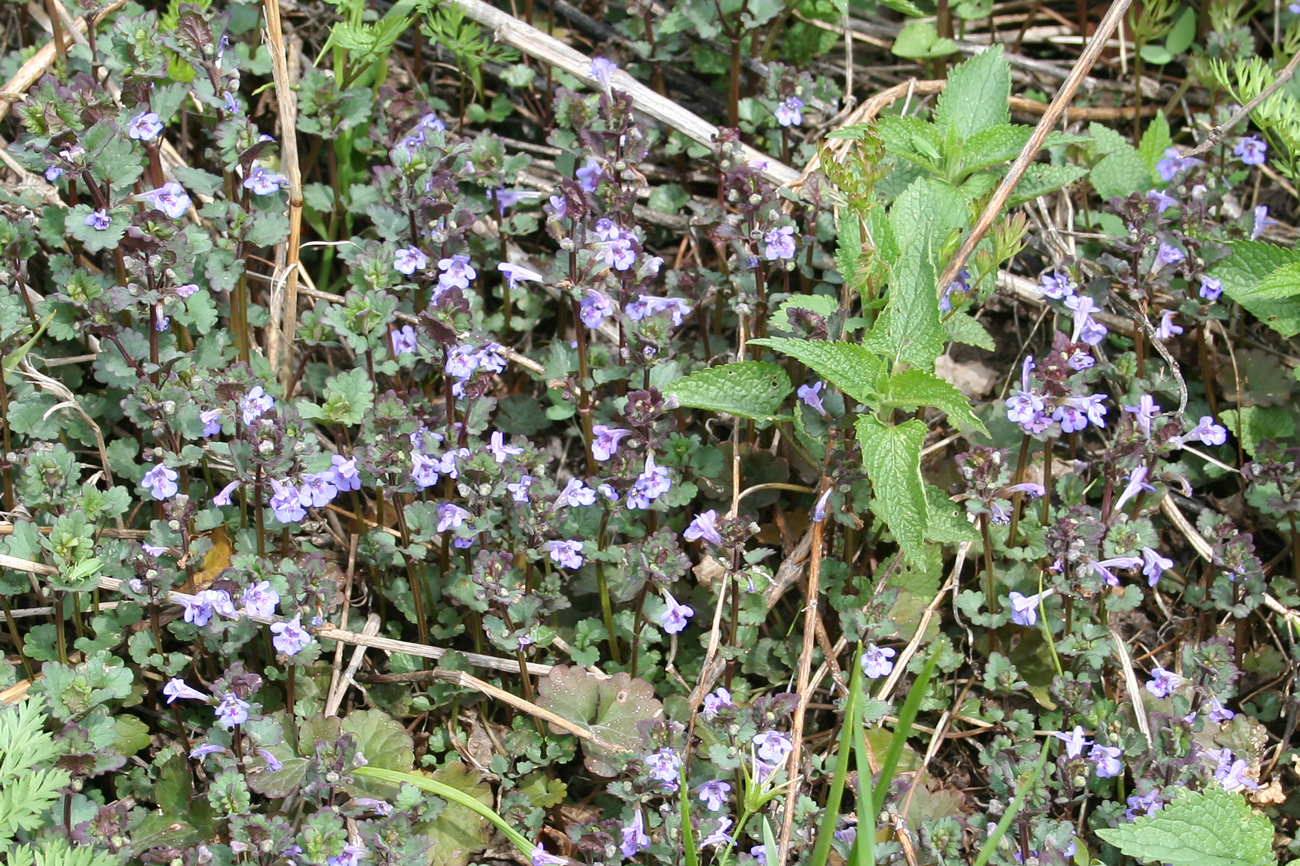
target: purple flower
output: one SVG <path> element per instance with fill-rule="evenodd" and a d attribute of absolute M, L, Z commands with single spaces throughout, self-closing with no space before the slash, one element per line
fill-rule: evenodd
<path fill-rule="evenodd" d="M 1245 774 L 1249 766 L 1244 759 L 1236 759 L 1232 750 L 1225 748 L 1218 751 L 1218 765 L 1215 771 L 1215 778 L 1225 790 L 1232 792 L 1247 788 L 1256 791 L 1259 787 L 1257 782 Z"/>
<path fill-rule="evenodd" d="M 765 731 L 754 736 L 752 741 L 756 749 L 757 759 L 772 768 L 784 762 L 793 749 L 793 745 L 787 735 L 776 731 Z"/>
<path fill-rule="evenodd" d="M 64 174 L 65 170 L 61 167 L 54 165 L 46 167 L 44 174 L 47 181 L 52 183 Z"/>
<path fill-rule="evenodd" d="M 666 607 L 659 617 L 659 621 L 665 632 L 669 634 L 677 634 L 684 630 L 688 621 L 694 615 L 694 610 L 689 606 L 678 603 L 674 597 L 665 589 L 663 593 Z"/>
<path fill-rule="evenodd" d="M 1050 588 L 1041 593 L 1027 596 L 1014 591 L 1010 592 L 1008 600 L 1012 609 L 1011 619 L 1014 623 L 1024 626 L 1033 626 L 1037 623 L 1040 600 L 1052 594 L 1056 590 Z"/>
<path fill-rule="evenodd" d="M 181 602 L 185 609 L 183 620 L 200 628 L 206 625 L 211 619 L 213 615 L 213 609 L 210 603 L 196 595 L 193 599 L 182 597 Z"/>
<path fill-rule="evenodd" d="M 1121 510 L 1126 503 L 1143 491 L 1152 493 L 1156 490 L 1151 484 L 1147 482 L 1148 470 L 1145 465 L 1134 468 L 1130 473 L 1128 482 L 1124 490 L 1114 506 L 1115 511 Z"/>
<path fill-rule="evenodd" d="M 245 397 L 241 401 L 240 406 L 244 425 L 250 425 L 259 417 L 271 409 L 274 404 L 274 399 L 265 393 L 262 385 L 256 385 L 248 391 Z"/>
<path fill-rule="evenodd" d="M 540 193 L 522 190 L 509 190 L 501 189 L 496 191 L 494 195 L 499 216 L 504 218 L 506 210 L 524 201 L 528 201 L 540 197 Z"/>
<path fill-rule="evenodd" d="M 596 501 L 596 492 L 575 478 L 570 478 L 558 496 L 555 506 L 557 510 L 565 506 L 576 507 L 593 505 Z"/>
<path fill-rule="evenodd" d="M 605 318 L 613 315 L 614 309 L 612 302 L 604 295 L 595 289 L 587 288 L 580 304 L 579 317 L 588 328 L 594 329 L 599 328 L 603 323 Z"/>
<path fill-rule="evenodd" d="M 886 647 L 879 647 L 874 643 L 869 643 L 861 656 L 860 663 L 864 675 L 871 679 L 877 679 L 891 673 L 895 664 L 890 659 L 897 655 L 894 649 Z"/>
<path fill-rule="evenodd" d="M 603 57 L 595 57 L 591 61 L 588 68 L 588 74 L 600 88 L 607 94 L 611 91 L 611 77 L 618 67 L 618 65 Z"/>
<path fill-rule="evenodd" d="M 1150 587 L 1155 587 L 1164 571 L 1172 568 L 1174 564 L 1173 560 L 1164 557 L 1155 550 L 1144 546 L 1141 551 L 1144 564 L 1142 570 L 1148 581 Z"/>
<path fill-rule="evenodd" d="M 301 627 L 301 613 L 297 613 L 292 620 L 285 622 L 278 622 L 270 625 L 270 630 L 274 635 L 273 644 L 276 649 L 288 656 L 296 655 L 311 643 L 311 636 Z"/>
<path fill-rule="evenodd" d="M 226 617 L 234 617 L 236 612 L 233 602 L 229 593 L 225 590 L 205 589 L 195 594 L 196 601 L 209 607 L 216 613 Z"/>
<path fill-rule="evenodd" d="M 488 449 L 497 464 L 502 464 L 509 456 L 516 456 L 523 453 L 524 449 L 520 446 L 510 446 L 505 444 L 503 433 L 498 430 L 492 432 L 489 440 Z"/>
<path fill-rule="evenodd" d="M 1160 406 L 1156 404 L 1151 396 L 1145 394 L 1140 397 L 1137 405 L 1123 405 L 1122 410 L 1134 414 L 1135 422 L 1142 431 L 1145 437 L 1149 439 L 1151 435 L 1151 422 L 1160 411 Z"/>
<path fill-rule="evenodd" d="M 461 527 L 466 519 L 471 516 L 469 511 L 452 503 L 441 503 L 437 509 L 438 522 L 435 530 L 440 533 L 446 532 L 451 529 Z"/>
<path fill-rule="evenodd" d="M 728 782 L 714 779 L 702 783 L 697 790 L 700 802 L 704 803 L 709 811 L 719 811 L 723 809 L 733 787 Z"/>
<path fill-rule="evenodd" d="M 167 704 L 171 704 L 177 699 L 191 699 L 206 702 L 210 700 L 209 696 L 189 686 L 180 678 L 172 678 L 164 687 L 162 691 L 167 700 Z"/>
<path fill-rule="evenodd" d="M 245 589 L 242 595 L 242 604 L 247 614 L 253 616 L 267 618 L 274 616 L 276 608 L 280 600 L 280 596 L 271 586 L 269 581 L 263 580 L 252 585 Z"/>
<path fill-rule="evenodd" d="M 677 790 L 680 771 L 682 764 L 681 758 L 670 748 L 662 748 L 646 757 L 646 763 L 652 777 L 669 789 L 675 791 Z"/>
<path fill-rule="evenodd" d="M 1226 707 L 1216 698 L 1212 697 L 1210 701 L 1211 707 L 1206 716 L 1213 722 L 1218 723 L 1229 721 L 1235 717 L 1235 713 Z"/>
<path fill-rule="evenodd" d="M 781 127 L 799 126 L 802 122 L 802 116 L 801 112 L 804 107 L 803 101 L 795 96 L 791 96 L 780 103 L 774 112 L 777 121 Z"/>
<path fill-rule="evenodd" d="M 243 182 L 243 187 L 260 196 L 270 195 L 288 186 L 288 180 L 282 175 L 272 172 L 260 166 L 255 166 L 250 171 L 249 175 Z"/>
<path fill-rule="evenodd" d="M 1183 157 L 1180 150 L 1174 146 L 1164 150 L 1164 157 L 1157 162 L 1157 171 L 1162 180 L 1166 182 L 1172 181 L 1177 175 L 1191 167 L 1203 163 L 1199 159 L 1188 157 Z"/>
<path fill-rule="evenodd" d="M 137 195 L 136 199 L 147 203 L 154 208 L 163 211 L 169 218 L 178 219 L 184 215 L 191 205 L 191 200 L 179 183 L 173 181 L 165 183 L 162 187 Z"/>
<path fill-rule="evenodd" d="M 599 161 L 592 156 L 588 156 L 583 166 L 576 170 L 575 175 L 581 189 L 585 192 L 591 193 L 595 191 L 598 185 L 602 171 L 602 167 Z"/>
<path fill-rule="evenodd" d="M 1112 569 L 1129 569 L 1143 565 L 1142 558 L 1129 556 L 1109 558 L 1105 560 L 1093 562 L 1092 567 L 1100 574 L 1109 586 L 1119 586 L 1119 578 L 1113 573 Z"/>
<path fill-rule="evenodd" d="M 168 548 L 165 546 L 159 546 L 151 544 L 147 542 L 142 542 L 141 547 L 150 557 L 156 558 L 167 552 Z"/>
<path fill-rule="evenodd" d="M 715 545 L 721 546 L 724 542 L 717 527 L 717 513 L 715 509 L 711 509 L 697 515 L 683 533 L 683 537 L 689 541 L 704 539 Z"/>
<path fill-rule="evenodd" d="M 648 849 L 650 845 L 650 838 L 645 834 L 643 819 L 640 810 L 636 809 L 633 816 L 632 823 L 622 828 L 622 838 L 620 849 L 624 856 L 629 858 L 634 856 L 641 851 Z"/>
<path fill-rule="evenodd" d="M 200 411 L 200 419 L 204 424 L 203 436 L 208 437 L 219 435 L 221 432 L 221 410 L 215 408 L 206 410 Z"/>
<path fill-rule="evenodd" d="M 189 758 L 198 760 L 211 754 L 227 752 L 226 747 L 211 743 L 203 743 L 194 748 L 189 754 Z"/>
<path fill-rule="evenodd" d="M 98 231 L 105 231 L 111 226 L 112 219 L 104 208 L 93 211 L 84 218 L 83 224 Z"/>
<path fill-rule="evenodd" d="M 1175 324 L 1173 320 L 1176 315 L 1176 311 L 1170 310 L 1163 310 L 1160 315 L 1160 322 L 1156 329 L 1156 336 L 1162 340 L 1167 340 L 1176 335 L 1184 333 L 1184 329 L 1180 326 Z"/>
<path fill-rule="evenodd" d="M 1000 491 L 1000 495 L 1005 496 L 1016 493 L 1023 493 L 1031 498 L 1040 498 L 1046 494 L 1046 488 L 1041 484 L 1033 482 L 1022 482 L 1022 483 L 1010 485 L 1004 488 Z"/>
<path fill-rule="evenodd" d="M 1215 446 L 1224 444 L 1227 439 L 1227 429 L 1215 422 L 1213 416 L 1201 416 L 1197 426 L 1180 439 L 1185 440 L 1198 441 L 1203 444 Z"/>
<path fill-rule="evenodd" d="M 544 281 L 543 275 L 527 267 L 508 263 L 499 263 L 496 269 L 505 275 L 507 284 L 512 291 L 516 289 L 519 281 L 523 280 L 540 282 Z"/>
<path fill-rule="evenodd" d="M 767 866 L 767 854 L 765 845 L 759 844 L 749 848 L 749 853 L 757 862 L 758 866 Z"/>
<path fill-rule="evenodd" d="M 213 499 L 213 504 L 217 506 L 227 506 L 232 504 L 231 495 L 240 485 L 240 481 L 234 481 L 224 486 Z"/>
<path fill-rule="evenodd" d="M 715 691 L 705 696 L 703 702 L 702 713 L 706 719 L 711 719 L 723 709 L 736 707 L 731 694 L 725 687 L 718 687 Z"/>
<path fill-rule="evenodd" d="M 1078 295 L 1071 295 L 1064 299 L 1065 305 L 1072 311 L 1073 325 L 1072 342 L 1083 342 L 1089 345 L 1098 345 L 1108 332 L 1107 328 L 1096 321 L 1092 314 L 1101 310 L 1089 296 Z"/>
<path fill-rule="evenodd" d="M 441 289 L 448 289 L 453 287 L 468 289 L 469 283 L 477 277 L 477 272 L 470 263 L 469 257 L 464 255 L 453 255 L 452 257 L 440 259 L 437 265 L 441 271 L 438 284 Z"/>
<path fill-rule="evenodd" d="M 1167 698 L 1178 686 L 1184 682 L 1184 678 L 1157 665 L 1152 672 L 1152 678 L 1145 685 L 1146 690 L 1152 695 L 1158 698 Z"/>
<path fill-rule="evenodd" d="M 1234 147 L 1233 152 L 1245 165 L 1252 166 L 1264 164 L 1266 158 L 1265 153 L 1268 148 L 1267 143 L 1254 136 L 1242 136 Z"/>
<path fill-rule="evenodd" d="M 635 510 L 649 509 L 651 503 L 668 491 L 671 487 L 671 482 L 667 468 L 656 466 L 652 455 L 647 455 L 645 467 L 642 473 L 637 479 L 627 496 L 627 508 Z"/>
<path fill-rule="evenodd" d="M 141 487 L 148 491 L 154 499 L 160 501 L 168 499 L 176 495 L 179 489 L 177 483 L 178 473 L 160 462 L 144 474 L 141 483 Z"/>
<path fill-rule="evenodd" d="M 1126 803 L 1128 807 L 1125 812 L 1125 818 L 1130 821 L 1134 820 L 1140 813 L 1146 817 L 1152 817 L 1163 808 L 1163 804 L 1160 800 L 1160 790 L 1153 790 L 1144 795 L 1132 795 L 1128 797 Z"/>
<path fill-rule="evenodd" d="M 670 314 L 672 326 L 678 327 L 683 323 L 684 317 L 692 312 L 692 308 L 681 299 L 657 297 L 643 294 L 635 301 L 627 306 L 626 311 L 629 318 L 635 321 L 639 321 L 651 315 L 666 313 Z"/>
<path fill-rule="evenodd" d="M 269 479 L 274 492 L 270 500 L 270 505 L 277 520 L 283 524 L 295 523 L 305 518 L 306 514 L 300 494 L 297 488 L 289 480 Z"/>
<path fill-rule="evenodd" d="M 767 261 L 786 260 L 792 260 L 796 253 L 796 246 L 794 238 L 794 228 L 790 226 L 782 226 L 773 229 L 766 233 L 764 240 L 765 245 L 764 256 Z"/>
<path fill-rule="evenodd" d="M 1097 775 L 1102 778 L 1118 776 L 1123 772 L 1123 764 L 1120 758 L 1122 751 L 1117 747 L 1104 746 L 1099 744 L 1094 744 L 1088 754 L 1087 759 L 1095 766 Z"/>
<path fill-rule="evenodd" d="M 835 488 L 832 486 L 823 491 L 815 503 L 812 513 L 812 520 L 816 523 L 821 523 L 825 520 L 827 504 Z"/>
<path fill-rule="evenodd" d="M 1060 423 L 1063 431 L 1068 433 L 1085 429 L 1090 422 L 1099 427 L 1104 427 L 1104 415 L 1108 412 L 1102 402 L 1105 398 L 1103 394 L 1064 398 L 1053 412 L 1052 418 Z"/>
<path fill-rule="evenodd" d="M 222 697 L 215 710 L 216 717 L 227 729 L 231 729 L 237 725 L 244 723 L 248 720 L 249 703 L 240 699 L 233 694 L 227 694 Z"/>
<path fill-rule="evenodd" d="M 1186 253 L 1177 247 L 1162 241 L 1159 245 L 1156 256 L 1156 267 L 1153 269 L 1157 271 L 1162 267 L 1166 265 L 1176 264 L 1182 261 L 1186 258 Z"/>
<path fill-rule="evenodd" d="M 1056 300 L 1062 300 L 1075 292 L 1069 276 L 1062 273 L 1043 274 L 1037 287 L 1044 296 Z"/>
<path fill-rule="evenodd" d="M 418 248 L 413 245 L 396 250 L 393 268 L 404 275 L 413 275 L 416 271 L 427 268 L 429 261 L 426 255 Z"/>
<path fill-rule="evenodd" d="M 506 485 L 508 490 L 512 495 L 513 502 L 521 503 L 526 503 L 530 501 L 528 491 L 534 480 L 532 476 L 526 474 L 521 476 L 519 482 L 509 483 Z"/>
<path fill-rule="evenodd" d="M 408 324 L 391 332 L 390 341 L 394 356 L 399 356 L 405 354 L 415 354 L 418 350 L 417 336 L 412 325 Z"/>
<path fill-rule="evenodd" d="M 733 822 L 732 818 L 725 816 L 720 816 L 716 827 L 700 840 L 700 846 L 705 848 L 734 845 L 734 838 L 727 833 Z"/>
<path fill-rule="evenodd" d="M 1277 222 L 1268 216 L 1269 208 L 1265 205 L 1259 205 L 1254 208 L 1253 215 L 1253 223 L 1251 235 L 1251 241 L 1257 240 L 1261 237 L 1268 226 Z"/>
<path fill-rule="evenodd" d="M 821 400 L 820 393 L 825 386 L 824 382 L 818 381 L 810 385 L 806 384 L 799 387 L 796 392 L 799 399 L 819 414 L 826 418 L 828 414 Z"/>
<path fill-rule="evenodd" d="M 1056 732 L 1051 735 L 1065 743 L 1067 758 L 1073 759 L 1079 757 L 1083 749 L 1092 743 L 1084 735 L 1083 727 L 1077 724 L 1070 733 Z"/>
<path fill-rule="evenodd" d="M 132 139 L 147 142 L 151 141 L 162 131 L 163 126 L 158 115 L 153 112 L 142 112 L 131 119 L 128 125 L 128 137 Z"/>
<path fill-rule="evenodd" d="M 1216 301 L 1221 295 L 1223 290 L 1221 281 L 1204 275 L 1200 277 L 1200 286 L 1198 292 L 1201 298 L 1207 301 Z"/>
<path fill-rule="evenodd" d="M 418 451 L 411 452 L 412 465 L 410 471 L 410 475 L 417 487 L 424 489 L 436 485 L 440 478 L 440 462 Z"/>
<path fill-rule="evenodd" d="M 324 507 L 337 496 L 338 490 L 332 482 L 332 473 L 328 472 L 321 473 L 311 473 L 303 475 L 303 481 L 299 488 L 300 499 L 304 505 L 316 508 Z"/>
<path fill-rule="evenodd" d="M 552 561 L 564 568 L 576 569 L 582 565 L 584 560 L 582 555 L 583 545 L 582 541 L 566 540 L 556 540 L 548 542 L 544 545 Z"/>
<path fill-rule="evenodd" d="M 565 858 L 549 854 L 539 842 L 531 852 L 531 866 L 565 866 L 569 861 Z"/>
<path fill-rule="evenodd" d="M 1178 205 L 1177 199 L 1170 195 L 1162 191 L 1156 190 L 1152 190 L 1147 192 L 1147 198 L 1155 207 L 1157 213 L 1162 213 L 1169 208 Z"/>

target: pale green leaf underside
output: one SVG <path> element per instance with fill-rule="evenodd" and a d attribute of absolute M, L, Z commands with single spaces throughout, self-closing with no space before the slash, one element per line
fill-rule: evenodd
<path fill-rule="evenodd" d="M 1129 856 L 1153 863 L 1167 863 L 1173 866 L 1270 866 L 1277 862 L 1272 852 L 1273 826 L 1267 817 L 1254 813 L 1240 794 L 1228 792 L 1218 787 L 1211 787 L 1197 793 L 1185 788 L 1176 788 L 1175 799 L 1152 817 L 1141 816 L 1131 823 L 1116 828 L 1098 830 L 1099 835 Z"/>
<path fill-rule="evenodd" d="M 790 338 L 764 338 L 750 341 L 750 345 L 762 346 L 792 357 L 799 361 L 859 403 L 871 403 L 878 397 L 885 368 L 885 363 L 863 346 L 845 342 L 814 341 Z"/>
<path fill-rule="evenodd" d="M 677 399 L 682 406 L 719 412 L 754 420 L 763 420 L 779 413 L 782 403 L 793 389 L 789 377 L 781 367 L 770 362 L 746 361 L 697 371 L 667 386 L 666 392 Z"/>

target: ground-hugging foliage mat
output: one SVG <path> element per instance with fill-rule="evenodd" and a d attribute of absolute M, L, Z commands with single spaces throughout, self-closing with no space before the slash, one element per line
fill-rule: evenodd
<path fill-rule="evenodd" d="M 1300 585 L 1296 209 L 1300 8 L 1214 0 L 1109 6 L 894 0 L 688 0 L 676 3 L 229 3 L 91 6 L 54 0 L 0 11 L 4 179 L 0 186 L 0 617 L 0 859 L 9 864 L 617 864 L 1267 864 L 1298 859 L 1294 797 Z"/>

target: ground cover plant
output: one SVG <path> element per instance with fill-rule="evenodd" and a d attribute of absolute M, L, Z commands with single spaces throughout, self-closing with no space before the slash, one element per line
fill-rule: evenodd
<path fill-rule="evenodd" d="M 1300 659 L 1300 441 L 1296 427 L 1300 273 L 1296 241 L 1300 7 L 1213 0 L 1087 7 L 943 0 L 699 0 L 584 4 L 175 2 L 47 3 L 3 6 L 4 181 L 0 186 L 0 485 L 0 859 L 9 864 L 532 864 L 1193 864 L 1258 865 L 1298 860 L 1295 673 Z"/>

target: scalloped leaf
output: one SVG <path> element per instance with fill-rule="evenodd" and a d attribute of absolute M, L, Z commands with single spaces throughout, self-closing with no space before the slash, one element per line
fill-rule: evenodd
<path fill-rule="evenodd" d="M 586 768 L 597 776 L 610 777 L 617 775 L 623 762 L 619 757 L 621 751 L 641 748 L 642 740 L 639 727 L 641 723 L 663 718 L 663 706 L 654 696 L 654 687 L 648 682 L 621 672 L 606 680 L 600 680 L 581 668 L 559 665 L 537 684 L 538 705 L 591 732 L 613 748 L 608 748 L 588 740 L 582 740 Z M 555 733 L 562 732 L 553 726 Z"/>

